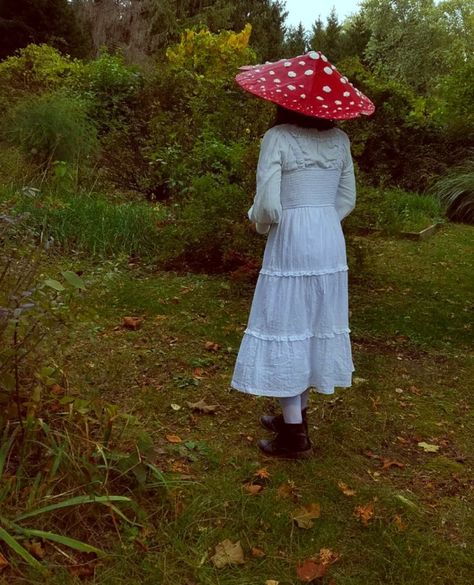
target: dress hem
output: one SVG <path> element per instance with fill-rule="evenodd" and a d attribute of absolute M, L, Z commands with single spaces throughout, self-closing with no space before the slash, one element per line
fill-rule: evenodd
<path fill-rule="evenodd" d="M 273 393 L 276 391 L 269 391 L 259 390 L 252 388 L 245 384 L 240 384 L 232 380 L 230 386 L 234 389 L 241 392 L 253 395 L 267 397 L 280 398 L 293 397 L 299 395 L 309 389 L 314 389 L 317 393 L 325 395 L 332 395 L 335 393 L 334 388 L 348 388 L 352 387 L 352 383 L 346 381 L 342 382 L 336 381 L 330 388 L 319 387 L 315 384 L 310 384 L 298 389 L 293 389 L 283 393 L 277 394 Z"/>

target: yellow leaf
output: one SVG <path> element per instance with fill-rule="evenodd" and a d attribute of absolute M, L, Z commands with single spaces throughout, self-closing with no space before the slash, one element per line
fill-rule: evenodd
<path fill-rule="evenodd" d="M 5 557 L 0 553 L 0 572 L 1 572 L 9 566 L 9 563 Z"/>
<path fill-rule="evenodd" d="M 420 447 L 426 452 L 436 452 L 438 451 L 440 447 L 437 445 L 429 444 L 425 442 L 419 442 L 418 445 Z"/>
<path fill-rule="evenodd" d="M 270 478 L 270 474 L 267 469 L 268 468 L 261 468 L 257 470 L 254 475 L 258 478 L 261 479 L 268 479 Z"/>
<path fill-rule="evenodd" d="M 256 484 L 251 483 L 247 483 L 243 485 L 244 492 L 245 491 L 251 495 L 256 495 L 259 493 L 263 490 L 263 486 Z"/>
<path fill-rule="evenodd" d="M 313 524 L 313 520 L 319 518 L 321 513 L 320 507 L 320 503 L 311 503 L 296 510 L 292 518 L 298 527 L 306 529 L 312 528 Z"/>
<path fill-rule="evenodd" d="M 344 495 L 349 496 L 347 497 L 353 496 L 357 493 L 356 491 L 348 487 L 344 482 L 340 481 L 338 481 L 338 486 Z"/>
<path fill-rule="evenodd" d="M 361 521 L 364 526 L 367 526 L 374 515 L 374 506 L 373 502 L 372 502 L 364 506 L 357 506 L 354 511 L 354 515 Z"/>
<path fill-rule="evenodd" d="M 181 443 L 182 441 L 182 440 L 179 436 L 171 434 L 165 436 L 169 443 Z"/>

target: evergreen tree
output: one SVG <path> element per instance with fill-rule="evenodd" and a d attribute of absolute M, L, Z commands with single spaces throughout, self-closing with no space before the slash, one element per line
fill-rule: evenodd
<path fill-rule="evenodd" d="M 301 22 L 297 27 L 290 27 L 287 32 L 285 36 L 284 45 L 284 54 L 289 57 L 292 56 L 300 55 L 306 52 L 307 48 L 307 34 Z"/>
<path fill-rule="evenodd" d="M 23 47 L 30 43 L 48 43 L 63 52 L 75 56 L 85 56 L 90 48 L 90 41 L 80 28 L 78 24 L 71 6 L 67 0 L 1 0 L 0 7 L 0 59 L 7 57 L 18 49 Z"/>

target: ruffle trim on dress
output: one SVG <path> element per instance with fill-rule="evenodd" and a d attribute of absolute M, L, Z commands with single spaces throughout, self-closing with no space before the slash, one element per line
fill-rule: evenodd
<path fill-rule="evenodd" d="M 339 272 L 348 271 L 348 265 L 341 265 L 336 267 L 313 271 L 280 271 L 263 268 L 260 270 L 260 274 L 268 276 L 283 277 L 289 277 L 312 276 L 319 276 L 327 274 L 331 274 Z"/>
<path fill-rule="evenodd" d="M 350 334 L 350 328 L 345 328 L 341 329 L 335 329 L 332 333 L 320 334 L 308 332 L 300 335 L 267 335 L 247 328 L 244 333 L 258 339 L 266 341 L 288 342 L 299 341 L 304 341 L 311 338 L 326 339 L 332 339 L 339 335 Z"/>

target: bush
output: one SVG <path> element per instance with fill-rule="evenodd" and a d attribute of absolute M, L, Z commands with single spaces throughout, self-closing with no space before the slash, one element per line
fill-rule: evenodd
<path fill-rule="evenodd" d="M 98 146 L 96 128 L 88 117 L 87 106 L 83 100 L 61 92 L 44 94 L 25 98 L 18 103 L 8 117 L 3 130 L 5 138 L 12 144 L 21 148 L 25 155 L 45 169 L 49 168 L 53 162 L 59 160 L 68 162 L 75 165 L 82 164 L 87 165 L 89 157 L 96 152 Z"/>

